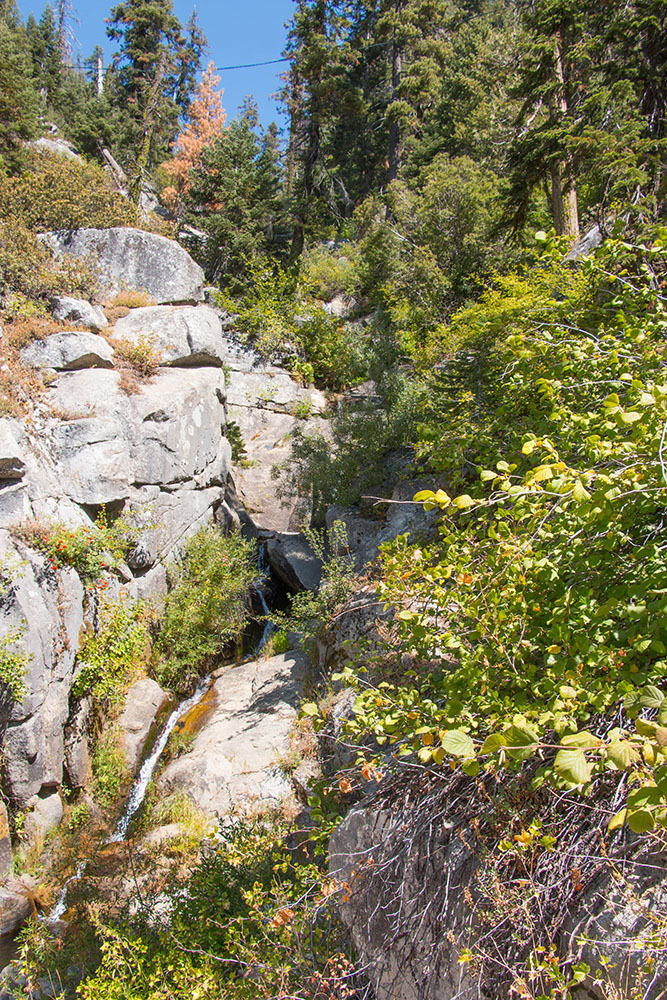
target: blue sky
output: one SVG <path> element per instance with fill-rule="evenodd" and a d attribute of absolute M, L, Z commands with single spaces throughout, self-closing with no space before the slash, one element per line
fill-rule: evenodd
<path fill-rule="evenodd" d="M 294 0 L 195 0 L 174 0 L 174 11 L 184 25 L 196 5 L 200 24 L 209 40 L 210 53 L 204 59 L 211 59 L 220 67 L 280 58 L 286 37 L 284 23 L 292 14 Z M 270 97 L 279 87 L 279 74 L 283 66 L 275 65 L 219 73 L 224 92 L 223 103 L 231 119 L 245 96 L 252 93 L 259 104 L 261 121 L 266 125 L 273 120 L 279 121 L 279 107 Z M 72 0 L 80 23 L 75 27 L 83 59 L 91 54 L 96 44 L 101 44 L 108 56 L 114 50 L 106 35 L 104 22 L 115 0 Z M 32 11 L 39 20 L 47 0 L 19 0 L 18 5 L 24 18 Z"/>

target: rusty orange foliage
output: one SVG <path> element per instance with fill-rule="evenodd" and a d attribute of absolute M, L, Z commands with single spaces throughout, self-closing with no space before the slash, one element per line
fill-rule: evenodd
<path fill-rule="evenodd" d="M 163 191 L 162 196 L 164 203 L 172 210 L 176 210 L 181 205 L 191 186 L 190 171 L 201 164 L 203 151 L 212 144 L 224 129 L 227 116 L 222 104 L 223 91 L 217 89 L 221 79 L 214 72 L 214 63 L 210 61 L 195 96 L 190 106 L 188 123 L 177 137 L 172 148 L 175 157 L 163 166 L 172 179 L 172 184 Z"/>

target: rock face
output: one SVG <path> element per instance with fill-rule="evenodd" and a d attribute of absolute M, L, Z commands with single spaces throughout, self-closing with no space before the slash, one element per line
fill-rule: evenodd
<path fill-rule="evenodd" d="M 55 320 L 59 322 L 69 322 L 75 324 L 79 324 L 96 332 L 108 326 L 108 321 L 101 307 L 93 305 L 87 301 L 68 297 L 55 297 L 52 303 L 52 313 Z"/>
<path fill-rule="evenodd" d="M 199 725 L 192 750 L 168 765 L 159 777 L 160 786 L 167 791 L 178 790 L 187 792 L 199 807 L 210 813 L 224 815 L 233 809 L 278 805 L 291 789 L 291 782 L 279 767 L 279 757 L 288 751 L 290 730 L 296 717 L 302 681 L 309 664 L 304 653 L 292 652 L 264 660 L 254 661 L 220 672 L 203 706 L 205 712 L 201 722 L 201 708 L 197 710 Z M 188 732 L 187 717 L 184 732 Z"/>
<path fill-rule="evenodd" d="M 327 397 L 320 391 L 301 387 L 283 370 L 263 363 L 256 353 L 246 348 L 228 334 L 224 361 L 227 371 L 227 415 L 238 440 L 233 472 L 238 495 L 255 527 L 281 532 L 299 529 L 301 525 L 295 497 L 281 497 L 272 471 L 290 458 L 290 437 L 297 426 L 327 434 L 329 424 L 323 417 L 328 407 Z"/>
<path fill-rule="evenodd" d="M 203 298 L 204 275 L 202 270 L 179 244 L 159 235 L 127 227 L 117 227 L 109 229 L 84 229 L 43 234 L 42 239 L 58 257 L 67 254 L 81 258 L 91 257 L 99 268 L 103 295 L 109 298 L 121 291 L 144 291 L 155 303 L 200 302 Z"/>
<path fill-rule="evenodd" d="M 23 361 L 48 373 L 48 386 L 34 402 L 29 420 L 0 418 L 0 561 L 6 586 L 0 594 L 0 637 L 9 637 L 9 649 L 25 656 L 25 698 L 18 703 L 7 696 L 0 701 L 0 723 L 6 760 L 4 791 L 18 808 L 33 803 L 34 824 L 49 805 L 49 817 L 55 816 L 64 770 L 73 787 L 85 785 L 90 766 L 87 742 L 90 706 L 85 702 L 69 705 L 82 626 L 94 618 L 97 597 L 86 589 L 74 569 L 60 567 L 26 543 L 19 527 L 33 521 L 89 529 L 103 504 L 111 517 L 121 514 L 137 527 L 137 539 L 125 565 L 106 577 L 107 594 L 114 597 L 124 589 L 131 597 L 153 597 L 167 590 L 166 566 L 185 539 L 205 523 L 239 524 L 232 472 L 238 477 L 241 496 L 260 527 L 285 528 L 296 505 L 293 498 L 281 511 L 270 469 L 289 454 L 288 439 L 300 419 L 323 412 L 328 400 L 320 393 L 300 387 L 283 372 L 265 365 L 223 328 L 219 312 L 209 306 L 182 305 L 201 300 L 203 273 L 180 246 L 166 239 L 128 228 L 49 234 L 46 238 L 56 252 L 96 256 L 106 276 L 108 293 L 123 287 L 146 290 L 159 306 L 133 310 L 115 325 L 116 340 L 156 342 L 162 363 L 154 376 L 126 389 L 116 355 L 104 338 L 86 331 L 67 330 L 26 346 Z M 251 703 L 246 719 L 257 723 L 258 773 L 285 736 L 295 712 L 295 679 L 303 665 L 292 659 L 242 668 L 215 686 L 229 684 L 237 706 L 247 697 Z M 215 738 L 225 748 L 216 778 L 226 786 L 205 793 L 220 804 L 253 797 L 259 778 L 246 774 L 246 763 L 254 759 L 255 747 L 221 706 Z M 126 719 L 129 759 L 136 763 L 161 697 L 144 683 Z M 290 785 L 275 766 L 263 783 L 261 794 L 277 800 Z M 56 302 L 58 315 L 94 326 L 82 303 Z M 232 466 L 227 413 L 237 422 L 235 443 L 246 453 Z M 310 425 L 324 424 L 319 416 L 312 416 Z M 202 775 L 217 764 L 201 765 Z"/>
<path fill-rule="evenodd" d="M 135 343 L 141 338 L 150 338 L 152 345 L 159 351 L 164 364 L 183 367 L 209 365 L 220 368 L 226 355 L 220 320 L 216 311 L 208 306 L 193 307 L 189 306 L 157 306 L 132 310 L 129 315 L 116 323 L 114 330 L 115 338 Z"/>
<path fill-rule="evenodd" d="M 90 368 L 112 368 L 114 351 L 110 345 L 103 338 L 92 333 L 77 331 L 66 332 L 53 334 L 42 340 L 32 341 L 21 350 L 21 360 L 32 368 L 51 368 L 62 371 Z"/>
<path fill-rule="evenodd" d="M 127 763 L 132 770 L 136 770 L 140 762 L 149 737 L 158 717 L 169 701 L 169 697 L 154 680 L 143 678 L 132 685 L 126 697 L 124 710 L 119 720 L 119 725 L 124 735 L 124 750 Z"/>
<path fill-rule="evenodd" d="M 435 823 L 432 807 L 424 811 L 422 827 L 413 815 L 387 803 L 355 806 L 333 833 L 330 844 L 330 874 L 345 888 L 339 898 L 339 911 L 373 983 L 377 1000 L 452 1000 L 456 998 L 510 995 L 501 966 L 497 966 L 498 982 L 487 975 L 480 990 L 480 972 L 458 958 L 466 948 L 496 955 L 496 948 L 509 963 L 537 943 L 512 932 L 510 908 L 498 926 L 511 922 L 501 941 L 492 939 L 492 925 L 479 898 L 480 873 L 486 856 L 473 827 L 442 809 Z M 632 837 L 608 846 L 609 862 L 599 856 L 592 879 L 585 878 L 579 892 L 572 893 L 558 934 L 549 926 L 562 961 L 587 963 L 591 971 L 576 994 L 578 1000 L 601 1000 L 609 996 L 627 996 L 646 973 L 642 988 L 653 985 L 645 995 L 661 996 L 667 984 L 667 958 L 653 934 L 655 916 L 665 912 L 667 893 L 664 874 L 667 856 L 659 844 Z M 600 990 L 593 980 L 599 973 L 609 989 Z M 589 847 L 583 847 L 580 856 L 583 862 Z"/>

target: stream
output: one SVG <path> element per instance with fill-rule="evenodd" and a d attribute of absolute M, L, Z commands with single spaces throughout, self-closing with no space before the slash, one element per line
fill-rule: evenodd
<path fill-rule="evenodd" d="M 132 820 L 143 805 L 149 785 L 171 734 L 180 722 L 205 696 L 214 681 L 210 676 L 201 680 L 191 696 L 178 704 L 169 717 L 149 756 L 145 760 L 133 785 L 122 813 L 112 834 L 107 840 L 105 844 L 120 843 L 125 840 Z M 90 859 L 84 859 L 78 862 L 74 874 L 66 881 L 61 890 L 57 901 L 48 915 L 48 920 L 60 920 L 66 912 L 69 887 L 80 880 L 84 875 Z M 259 576 L 254 588 L 265 616 L 270 614 L 264 591 L 271 578 L 271 570 L 266 554 L 266 545 L 260 545 L 257 565 Z M 266 644 L 274 630 L 273 624 L 267 619 L 262 635 L 253 655 L 258 655 Z"/>
<path fill-rule="evenodd" d="M 212 684 L 212 678 L 205 678 L 198 684 L 194 693 L 186 700 L 180 703 L 171 714 L 149 757 L 145 760 L 133 785 L 124 809 L 113 833 L 107 840 L 107 844 L 125 841 L 131 821 L 143 804 L 150 781 L 171 734 L 181 719 L 195 706 L 199 703 Z M 57 902 L 49 914 L 49 920 L 60 920 L 66 911 L 68 891 L 70 886 L 82 878 L 89 862 L 86 858 L 78 863 L 74 874 L 63 886 Z"/>

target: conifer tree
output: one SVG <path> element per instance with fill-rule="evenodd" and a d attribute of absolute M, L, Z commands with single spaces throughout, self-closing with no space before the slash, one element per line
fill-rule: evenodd
<path fill-rule="evenodd" d="M 117 110 L 119 129 L 117 151 L 132 176 L 132 188 L 139 190 L 147 172 L 165 156 L 176 133 L 178 110 L 175 97 L 177 87 L 178 55 L 183 43 L 180 24 L 173 12 L 172 0 L 124 0 L 112 8 L 106 34 L 120 46 L 116 57 L 111 98 Z"/>
<path fill-rule="evenodd" d="M 202 153 L 201 166 L 191 172 L 192 185 L 188 197 L 191 208 L 190 221 L 208 234 L 204 248 L 199 255 L 211 281 L 219 281 L 233 292 L 241 291 L 245 285 L 248 260 L 273 252 L 275 231 L 282 214 L 280 196 L 280 170 L 275 141 L 275 129 L 263 134 L 259 129 L 256 103 L 247 99 L 239 117 L 235 118 Z"/>
<path fill-rule="evenodd" d="M 22 141 L 33 137 L 37 129 L 39 98 L 32 79 L 30 53 L 27 34 L 24 27 L 18 22 L 15 5 L 11 2 L 5 4 L 0 12 L 0 162 L 12 169 L 16 167 L 20 160 Z"/>
<path fill-rule="evenodd" d="M 201 165 L 204 150 L 212 145 L 224 128 L 227 116 L 222 104 L 222 91 L 218 90 L 220 77 L 215 75 L 213 62 L 210 62 L 202 78 L 200 85 L 188 110 L 188 120 L 182 131 L 177 137 L 173 146 L 174 158 L 165 164 L 165 168 L 173 183 L 162 192 L 162 200 L 173 211 L 179 212 L 192 184 L 190 172 Z"/>

